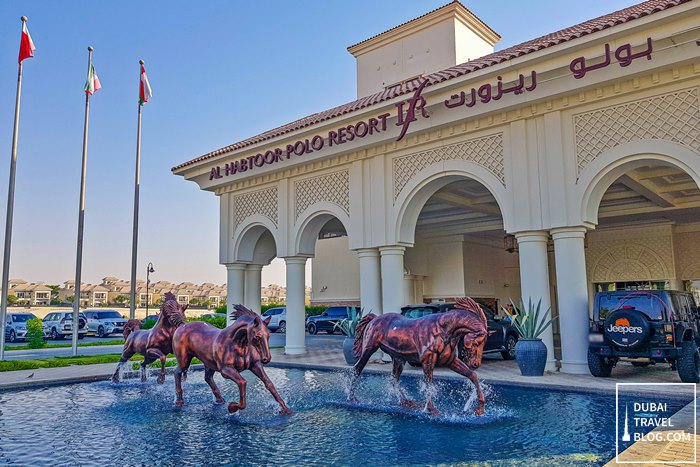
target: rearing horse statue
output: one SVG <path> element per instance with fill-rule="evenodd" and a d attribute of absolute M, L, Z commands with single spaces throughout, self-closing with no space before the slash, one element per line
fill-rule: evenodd
<path fill-rule="evenodd" d="M 393 375 L 397 387 L 405 363 L 422 366 L 426 383 L 432 384 L 434 367 L 446 367 L 470 379 L 476 387 L 479 404 L 475 410 L 475 415 L 484 415 L 485 399 L 474 370 L 480 366 L 488 332 L 486 316 L 480 306 L 470 298 L 457 299 L 458 309 L 449 312 L 433 314 L 416 319 L 407 318 L 397 313 L 387 313 L 380 316 L 369 314 L 361 319 L 357 326 L 354 347 L 355 356 L 360 358 L 354 367 L 349 399 L 355 401 L 354 390 L 356 381 L 371 356 L 379 349 L 391 356 L 393 364 Z M 402 405 L 417 409 L 419 405 L 407 398 L 403 390 L 398 388 Z M 440 413 L 433 405 L 431 391 L 428 391 L 426 409 L 431 415 Z M 467 364 L 459 359 L 459 348 L 460 342 L 467 356 Z"/>
<path fill-rule="evenodd" d="M 211 388 L 217 403 L 225 403 L 213 378 L 214 374 L 218 371 L 226 378 L 233 381 L 238 385 L 240 397 L 238 403 L 230 402 L 228 406 L 229 414 L 246 408 L 246 381 L 239 373 L 247 369 L 259 378 L 281 407 L 280 413 L 287 415 L 291 413 L 262 366 L 270 362 L 271 356 L 268 342 L 270 333 L 267 327 L 270 317 L 263 321 L 259 315 L 240 305 L 234 305 L 233 316 L 236 320 L 231 325 L 221 330 L 203 322 L 190 322 L 178 328 L 173 335 L 173 348 L 178 365 L 175 371 L 175 379 L 177 399 L 176 404 L 181 407 L 184 403 L 182 381 L 194 356 L 203 362 L 205 369 L 205 380 Z"/>
<path fill-rule="evenodd" d="M 144 356 L 144 360 L 141 365 L 141 380 L 146 381 L 146 366 L 158 359 L 161 361 L 161 372 L 157 379 L 158 384 L 163 384 L 165 380 L 165 374 L 166 356 L 173 352 L 172 345 L 173 331 L 186 322 L 185 311 L 189 305 L 182 306 L 178 303 L 174 294 L 169 292 L 165 294 L 165 300 L 161 307 L 158 319 L 154 327 L 149 330 L 140 330 L 141 321 L 132 319 L 127 322 L 124 328 L 124 335 L 125 341 L 121 358 L 112 377 L 113 382 L 119 382 L 119 373 L 121 366 L 131 358 L 134 354 L 138 353 Z"/>

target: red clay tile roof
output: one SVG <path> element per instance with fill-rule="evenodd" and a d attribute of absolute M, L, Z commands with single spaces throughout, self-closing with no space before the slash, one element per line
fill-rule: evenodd
<path fill-rule="evenodd" d="M 348 50 L 359 45 L 369 41 L 386 33 L 395 30 L 420 19 L 433 13 L 443 9 L 451 5 L 455 4 L 459 4 L 463 8 L 473 15 L 484 27 L 492 32 L 497 36 L 500 37 L 500 35 L 490 27 L 477 16 L 467 8 L 458 0 L 454 0 L 448 4 L 433 10 L 409 21 L 403 23 L 389 29 L 381 33 L 375 35 L 369 38 L 352 45 L 347 48 Z"/>
<path fill-rule="evenodd" d="M 423 78 L 428 80 L 428 86 L 455 78 L 525 55 L 603 30 L 686 3 L 692 0 L 648 0 L 648 1 L 569 27 L 456 66 L 430 74 Z M 414 91 L 423 81 L 416 79 L 357 100 L 300 119 L 206 154 L 172 168 L 175 171 L 225 153 L 243 148 L 287 134 L 394 98 Z"/>

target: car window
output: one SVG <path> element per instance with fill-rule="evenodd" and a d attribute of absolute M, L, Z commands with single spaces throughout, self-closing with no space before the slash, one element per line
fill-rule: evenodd
<path fill-rule="evenodd" d="M 46 315 L 44 319 L 44 321 L 51 321 L 53 318 L 53 313 L 49 313 L 51 314 Z"/>
<path fill-rule="evenodd" d="M 19 315 L 12 315 L 12 321 L 18 323 L 26 322 L 28 320 L 34 318 L 34 315 L 28 314 L 21 314 Z"/>
<path fill-rule="evenodd" d="M 334 316 L 338 317 L 342 316 L 343 317 L 347 316 L 347 311 L 346 307 L 330 307 L 327 311 L 328 316 Z"/>
<path fill-rule="evenodd" d="M 623 307 L 630 307 L 640 311 L 647 315 L 651 319 L 658 320 L 662 320 L 664 315 L 663 311 L 669 306 L 661 297 L 645 294 L 635 295 L 637 294 L 620 295 L 604 294 L 600 296 L 599 307 L 600 319 L 605 320 L 609 313 Z"/>
<path fill-rule="evenodd" d="M 118 312 L 114 311 L 102 311 L 95 314 L 97 314 L 96 318 L 98 319 L 117 318 L 122 318 L 122 317 Z"/>

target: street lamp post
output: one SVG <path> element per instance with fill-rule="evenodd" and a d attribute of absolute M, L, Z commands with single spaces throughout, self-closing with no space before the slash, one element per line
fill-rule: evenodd
<path fill-rule="evenodd" d="M 147 271 L 146 292 L 146 318 L 148 317 L 149 309 L 149 293 L 150 273 L 156 272 L 154 271 L 153 265 L 150 261 L 147 266 Z"/>

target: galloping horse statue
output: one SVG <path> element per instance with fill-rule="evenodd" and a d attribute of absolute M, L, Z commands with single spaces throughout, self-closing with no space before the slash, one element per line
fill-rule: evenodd
<path fill-rule="evenodd" d="M 158 384 L 163 384 L 165 380 L 165 374 L 166 356 L 173 352 L 172 345 L 173 332 L 186 321 L 185 311 L 189 305 L 182 306 L 178 303 L 174 294 L 167 292 L 165 296 L 165 300 L 161 307 L 158 319 L 154 327 L 149 330 L 140 330 L 141 322 L 131 318 L 124 327 L 124 334 L 125 342 L 120 360 L 112 377 L 113 382 L 119 382 L 119 374 L 121 366 L 131 358 L 134 354 L 138 353 L 144 356 L 144 360 L 141 365 L 141 380 L 146 381 L 146 366 L 159 358 L 161 362 L 161 372 L 157 379 Z"/>
<path fill-rule="evenodd" d="M 239 373 L 247 369 L 259 378 L 281 407 L 281 414 L 289 415 L 291 412 L 282 399 L 262 366 L 270 362 L 271 356 L 268 342 L 270 333 L 267 327 L 270 317 L 263 321 L 256 313 L 240 305 L 234 305 L 233 316 L 235 320 L 231 325 L 221 330 L 203 322 L 190 322 L 178 328 L 173 335 L 173 347 L 178 365 L 175 371 L 175 379 L 177 399 L 176 404 L 181 407 L 184 403 L 182 381 L 194 356 L 203 362 L 205 369 L 205 380 L 211 388 L 217 403 L 225 403 L 213 378 L 216 371 L 220 372 L 224 377 L 233 381 L 238 385 L 240 397 L 238 403 L 230 402 L 228 406 L 229 414 L 246 408 L 246 381 Z"/>
<path fill-rule="evenodd" d="M 407 318 L 397 313 L 387 313 L 380 316 L 369 314 L 361 319 L 357 326 L 354 347 L 355 356 L 360 358 L 354 367 L 349 398 L 355 401 L 354 392 L 355 383 L 371 356 L 379 349 L 391 356 L 393 364 L 393 375 L 397 388 L 405 363 L 422 366 L 426 383 L 432 384 L 434 367 L 447 367 L 471 380 L 477 389 L 478 405 L 475 411 L 475 415 L 483 415 L 484 411 L 485 399 L 474 370 L 480 366 L 488 332 L 486 316 L 480 306 L 470 298 L 458 299 L 457 309 L 444 313 L 436 313 L 416 319 Z M 407 398 L 404 391 L 399 387 L 401 405 L 412 408 L 421 407 Z M 428 391 L 426 409 L 431 415 L 440 413 L 433 405 L 431 391 Z M 458 345 L 462 343 L 467 359 L 467 363 L 460 360 Z"/>

